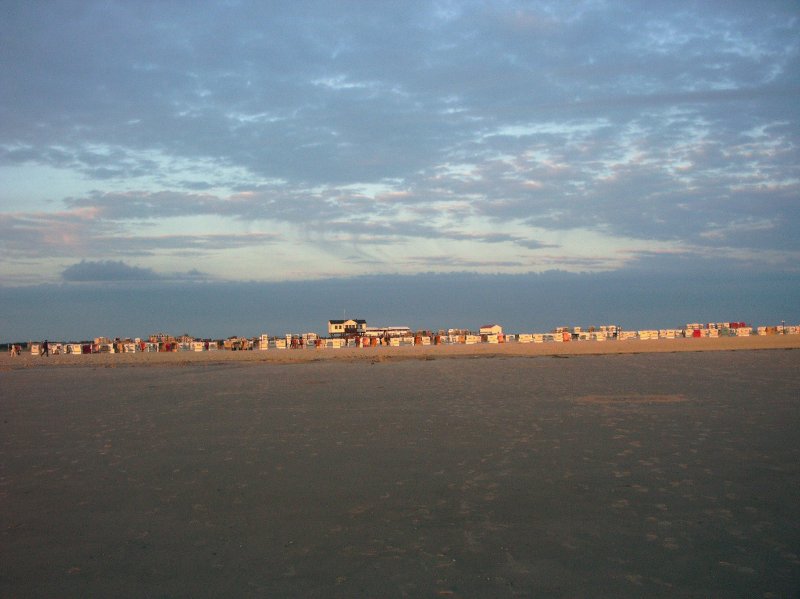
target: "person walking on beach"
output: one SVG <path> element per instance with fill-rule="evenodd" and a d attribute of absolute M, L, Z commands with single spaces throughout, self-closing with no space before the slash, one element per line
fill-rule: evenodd
<path fill-rule="evenodd" d="M 42 350 L 41 355 L 44 356 L 49 356 L 49 345 L 48 340 L 44 340 L 44 341 L 42 345 Z"/>

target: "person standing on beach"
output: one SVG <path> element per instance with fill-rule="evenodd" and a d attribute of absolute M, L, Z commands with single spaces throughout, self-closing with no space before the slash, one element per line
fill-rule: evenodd
<path fill-rule="evenodd" d="M 41 355 L 44 356 L 49 356 L 49 345 L 48 340 L 44 340 L 44 341 L 42 345 L 42 350 Z"/>

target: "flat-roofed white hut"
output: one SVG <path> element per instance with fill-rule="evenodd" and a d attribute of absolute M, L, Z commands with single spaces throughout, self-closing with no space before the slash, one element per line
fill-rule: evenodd
<path fill-rule="evenodd" d="M 497 324 L 488 324 L 480 326 L 480 335 L 499 335 L 503 333 L 502 326 Z"/>

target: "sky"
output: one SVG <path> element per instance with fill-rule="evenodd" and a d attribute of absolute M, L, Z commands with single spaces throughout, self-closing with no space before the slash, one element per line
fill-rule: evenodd
<path fill-rule="evenodd" d="M 526 329 L 576 324 L 680 325 L 698 320 L 800 321 L 800 151 L 800 6 L 796 1 L 586 2 L 442 1 L 249 2 L 4 0 L 0 34 L 0 339 L 137 335 L 185 327 L 199 335 L 254 334 L 285 329 L 324 331 L 325 321 L 346 314 L 376 324 L 418 327 L 474 327 L 498 320 Z"/>

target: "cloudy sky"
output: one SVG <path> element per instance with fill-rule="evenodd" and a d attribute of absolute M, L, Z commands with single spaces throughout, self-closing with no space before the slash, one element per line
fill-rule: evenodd
<path fill-rule="evenodd" d="M 0 26 L 0 287 L 11 289 L 131 282 L 184 285 L 334 281 L 357 277 L 428 277 L 433 273 L 531 277 L 555 271 L 589 277 L 595 285 L 603 273 L 658 276 L 682 272 L 772 273 L 798 280 L 800 196 L 799 114 L 800 110 L 800 10 L 796 1 L 613 2 L 413 1 L 272 2 L 8 1 Z"/>

